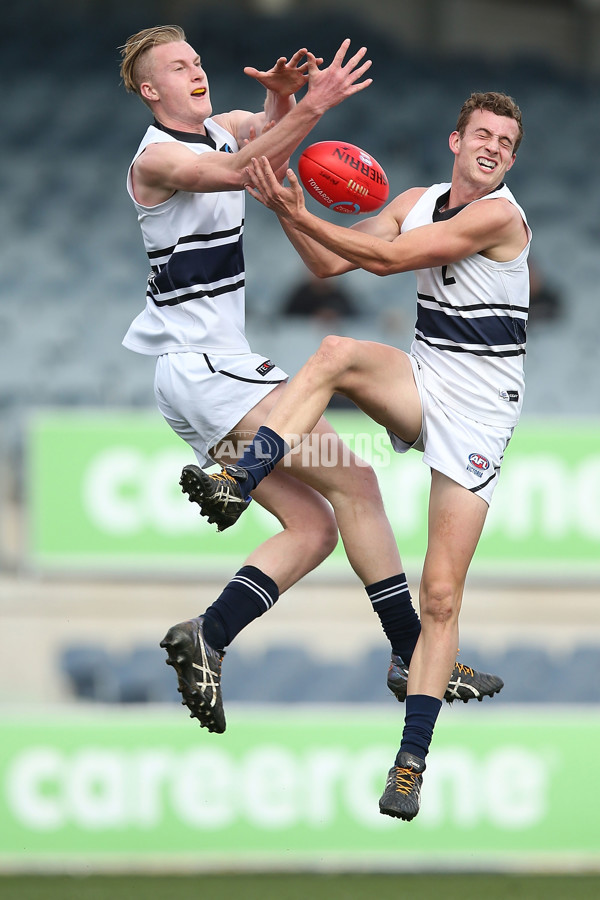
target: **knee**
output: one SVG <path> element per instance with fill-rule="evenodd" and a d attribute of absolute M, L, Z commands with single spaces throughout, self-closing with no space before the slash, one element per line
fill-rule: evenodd
<path fill-rule="evenodd" d="M 457 617 L 459 605 L 457 588 L 452 582 L 439 579 L 435 581 L 422 583 L 420 593 L 420 615 L 423 623 L 429 622 L 434 625 L 445 625 L 451 622 Z"/>
<path fill-rule="evenodd" d="M 333 552 L 337 545 L 339 537 L 339 532 L 335 518 L 332 514 L 331 516 L 321 517 L 317 522 L 313 519 L 310 523 L 310 527 L 305 530 L 303 538 L 303 548 L 307 556 L 319 563 L 323 561 Z"/>
<path fill-rule="evenodd" d="M 296 552 L 306 560 L 311 562 L 314 567 L 326 559 L 333 551 L 337 545 L 339 537 L 337 522 L 332 511 L 323 509 L 313 513 L 300 521 L 292 522 L 288 521 L 284 525 L 287 531 L 294 534 Z"/>
<path fill-rule="evenodd" d="M 335 549 L 338 543 L 339 537 L 339 533 L 337 523 L 334 517 L 331 517 L 328 521 L 326 526 L 321 531 L 319 541 L 324 558 L 328 557 Z"/>
<path fill-rule="evenodd" d="M 354 359 L 356 341 L 352 339 L 335 335 L 328 335 L 322 341 L 313 358 L 313 364 L 326 374 L 329 379 L 336 380 L 352 367 Z"/>

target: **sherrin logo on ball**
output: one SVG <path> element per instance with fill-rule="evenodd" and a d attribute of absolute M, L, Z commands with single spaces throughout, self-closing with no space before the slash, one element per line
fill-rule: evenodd
<path fill-rule="evenodd" d="M 389 193 L 389 182 L 383 169 L 373 157 L 360 148 L 350 143 L 335 141 L 323 141 L 311 145 L 302 152 L 298 165 L 299 176 L 307 192 L 321 204 L 336 212 L 355 215 L 377 210 L 387 201 Z"/>

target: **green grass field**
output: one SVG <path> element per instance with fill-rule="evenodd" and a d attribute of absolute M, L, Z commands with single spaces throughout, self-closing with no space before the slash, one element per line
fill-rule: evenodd
<path fill-rule="evenodd" d="M 600 896 L 600 875 L 578 876 L 553 875 L 543 876 L 476 874 L 472 875 L 378 875 L 358 874 L 336 875 L 296 874 L 282 875 L 197 875 L 189 876 L 0 876 L 0 900 L 172 900 L 198 900 L 205 897 L 214 900 L 315 900 L 449 900 L 598 900 Z"/>

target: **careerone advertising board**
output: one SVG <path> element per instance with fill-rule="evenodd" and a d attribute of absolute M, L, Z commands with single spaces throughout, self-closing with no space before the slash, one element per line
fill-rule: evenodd
<path fill-rule="evenodd" d="M 178 484 L 183 465 L 196 462 L 192 450 L 170 430 L 157 411 L 108 413 L 100 410 L 85 412 L 42 411 L 32 416 L 28 436 L 27 561 L 41 569 L 141 570 L 164 569 L 215 572 L 229 570 L 254 547 L 280 528 L 275 519 L 254 502 L 235 525 L 221 535 L 199 515 L 198 505 L 189 503 Z M 522 420 L 506 451 L 504 464 L 471 571 L 500 577 L 596 576 L 600 574 L 600 425 L 594 421 Z M 403 455 L 394 453 L 385 430 L 358 412 L 333 412 L 327 417 L 357 456 L 375 468 L 386 508 L 407 568 L 421 565 L 425 552 L 430 471 L 416 450 Z M 311 435 L 299 448 L 308 463 L 317 453 L 323 465 L 345 464 L 346 452 L 326 439 L 317 444 Z M 336 575 L 351 574 L 341 543 L 321 568 Z M 474 449 L 465 463 L 486 478 L 486 460 Z M 236 441 L 234 451 L 242 453 L 245 443 Z"/>
<path fill-rule="evenodd" d="M 415 869 L 432 867 L 517 869 L 534 866 L 543 871 L 598 867 L 600 856 L 600 781 L 596 775 L 600 750 L 600 718 L 597 711 L 571 708 L 486 709 L 478 704 L 442 710 L 424 777 L 420 814 L 409 824 L 379 814 L 378 802 L 398 744 L 402 713 L 391 700 L 389 708 L 276 709 L 229 706 L 227 733 L 211 735 L 179 711 L 148 707 L 114 711 L 103 707 L 3 713 L 0 730 L 0 869 L 138 868 L 280 868 L 317 867 Z M 573 768 L 573 747 L 585 747 Z"/>

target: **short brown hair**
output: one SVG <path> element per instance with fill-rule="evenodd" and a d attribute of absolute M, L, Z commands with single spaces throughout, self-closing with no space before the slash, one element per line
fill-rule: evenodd
<path fill-rule="evenodd" d="M 518 135 L 513 148 L 513 154 L 517 151 L 523 137 L 522 113 L 520 109 L 511 96 L 497 92 L 474 92 L 465 102 L 461 108 L 456 127 L 456 131 L 463 136 L 469 120 L 473 112 L 478 109 L 492 112 L 497 115 L 512 118 L 518 124 Z"/>
<path fill-rule="evenodd" d="M 143 64 L 149 50 L 156 45 L 187 40 L 184 31 L 180 26 L 168 25 L 154 27 L 145 29 L 129 37 L 124 45 L 119 48 L 122 58 L 120 73 L 126 90 L 138 94 L 141 83 L 149 77 L 148 69 Z"/>

